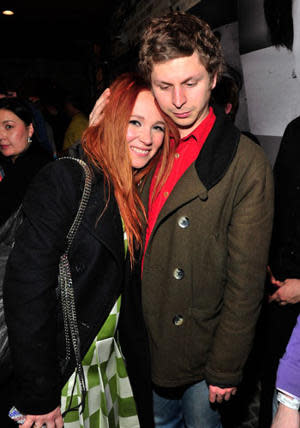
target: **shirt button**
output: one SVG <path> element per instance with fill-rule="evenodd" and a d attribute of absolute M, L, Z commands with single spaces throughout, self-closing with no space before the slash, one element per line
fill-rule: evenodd
<path fill-rule="evenodd" d="M 173 273 L 174 278 L 178 280 L 180 280 L 184 277 L 184 273 L 183 269 L 179 268 L 176 268 Z"/>
<path fill-rule="evenodd" d="M 181 326 L 184 322 L 183 316 L 181 315 L 175 315 L 173 319 L 173 324 L 176 326 Z"/>
<path fill-rule="evenodd" d="M 175 153 L 175 157 L 177 160 L 180 156 L 180 154 L 179 153 Z"/>
<path fill-rule="evenodd" d="M 167 198 L 169 194 L 170 193 L 166 191 L 165 193 L 164 191 L 164 197 Z"/>
<path fill-rule="evenodd" d="M 183 216 L 179 218 L 178 223 L 179 226 L 184 229 L 185 228 L 187 228 L 190 224 L 189 218 L 185 216 Z"/>

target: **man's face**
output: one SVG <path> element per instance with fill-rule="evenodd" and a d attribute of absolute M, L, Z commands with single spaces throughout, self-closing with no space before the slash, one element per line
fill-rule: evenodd
<path fill-rule="evenodd" d="M 216 75 L 211 79 L 205 68 L 199 60 L 198 52 L 194 52 L 192 56 L 187 56 L 174 59 L 161 63 L 154 63 L 151 78 L 152 90 L 162 110 L 169 116 L 170 116 L 177 125 L 179 129 L 181 138 L 186 136 L 196 128 L 208 114 L 211 91 L 215 86 L 216 82 Z"/>

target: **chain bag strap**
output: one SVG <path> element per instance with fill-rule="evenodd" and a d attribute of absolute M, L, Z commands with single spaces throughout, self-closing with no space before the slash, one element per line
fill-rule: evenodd
<path fill-rule="evenodd" d="M 77 319 L 73 286 L 71 272 L 68 257 L 69 251 L 74 237 L 82 220 L 86 207 L 88 203 L 91 191 L 92 179 L 91 171 L 86 163 L 80 159 L 69 157 L 59 158 L 62 159 L 71 159 L 78 162 L 83 169 L 85 176 L 85 183 L 78 211 L 69 231 L 67 237 L 67 246 L 65 252 L 60 258 L 58 284 L 60 292 L 64 323 L 64 327 L 66 344 L 66 365 L 71 357 L 71 349 L 74 353 L 76 362 L 76 372 L 78 375 L 82 391 L 81 412 L 83 412 L 84 408 L 86 392 L 86 383 L 81 360 L 80 349 L 80 340 Z M 74 409 L 68 408 L 66 412 Z M 69 406 L 71 408 L 72 399 Z"/>

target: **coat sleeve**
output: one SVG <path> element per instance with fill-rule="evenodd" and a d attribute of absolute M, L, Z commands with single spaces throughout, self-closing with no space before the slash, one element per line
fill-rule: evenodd
<path fill-rule="evenodd" d="M 8 328 L 9 342 L 15 377 L 15 405 L 22 412 L 26 414 L 44 414 L 54 409 L 60 402 L 60 374 L 57 360 L 56 343 L 56 336 L 57 302 L 56 293 L 59 258 L 65 248 L 65 238 L 77 210 L 81 192 L 80 188 L 82 173 L 78 165 L 72 165 L 74 161 L 64 160 L 48 165 L 36 176 L 25 197 L 23 204 L 24 220 L 17 233 L 15 245 L 8 262 L 4 284 L 4 298 L 5 312 Z"/>
<path fill-rule="evenodd" d="M 243 368 L 252 346 L 257 320 L 259 315 L 264 292 L 264 286 L 273 218 L 273 176 L 271 168 L 261 149 L 257 148 L 255 157 L 246 161 L 250 164 L 242 174 L 232 209 L 231 221 L 228 226 L 227 243 L 227 260 L 225 276 L 224 297 L 219 321 L 205 370 L 206 379 L 209 384 L 227 387 L 236 385 L 241 381 Z"/>

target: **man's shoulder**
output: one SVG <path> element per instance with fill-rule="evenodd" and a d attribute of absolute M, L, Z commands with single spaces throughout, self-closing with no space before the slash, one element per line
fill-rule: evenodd
<path fill-rule="evenodd" d="M 241 133 L 240 139 L 237 152 L 237 156 L 241 156 L 247 162 L 256 160 L 267 164 L 271 164 L 270 163 L 263 148 L 259 145 L 254 142 L 254 141 L 244 134 Z"/>

